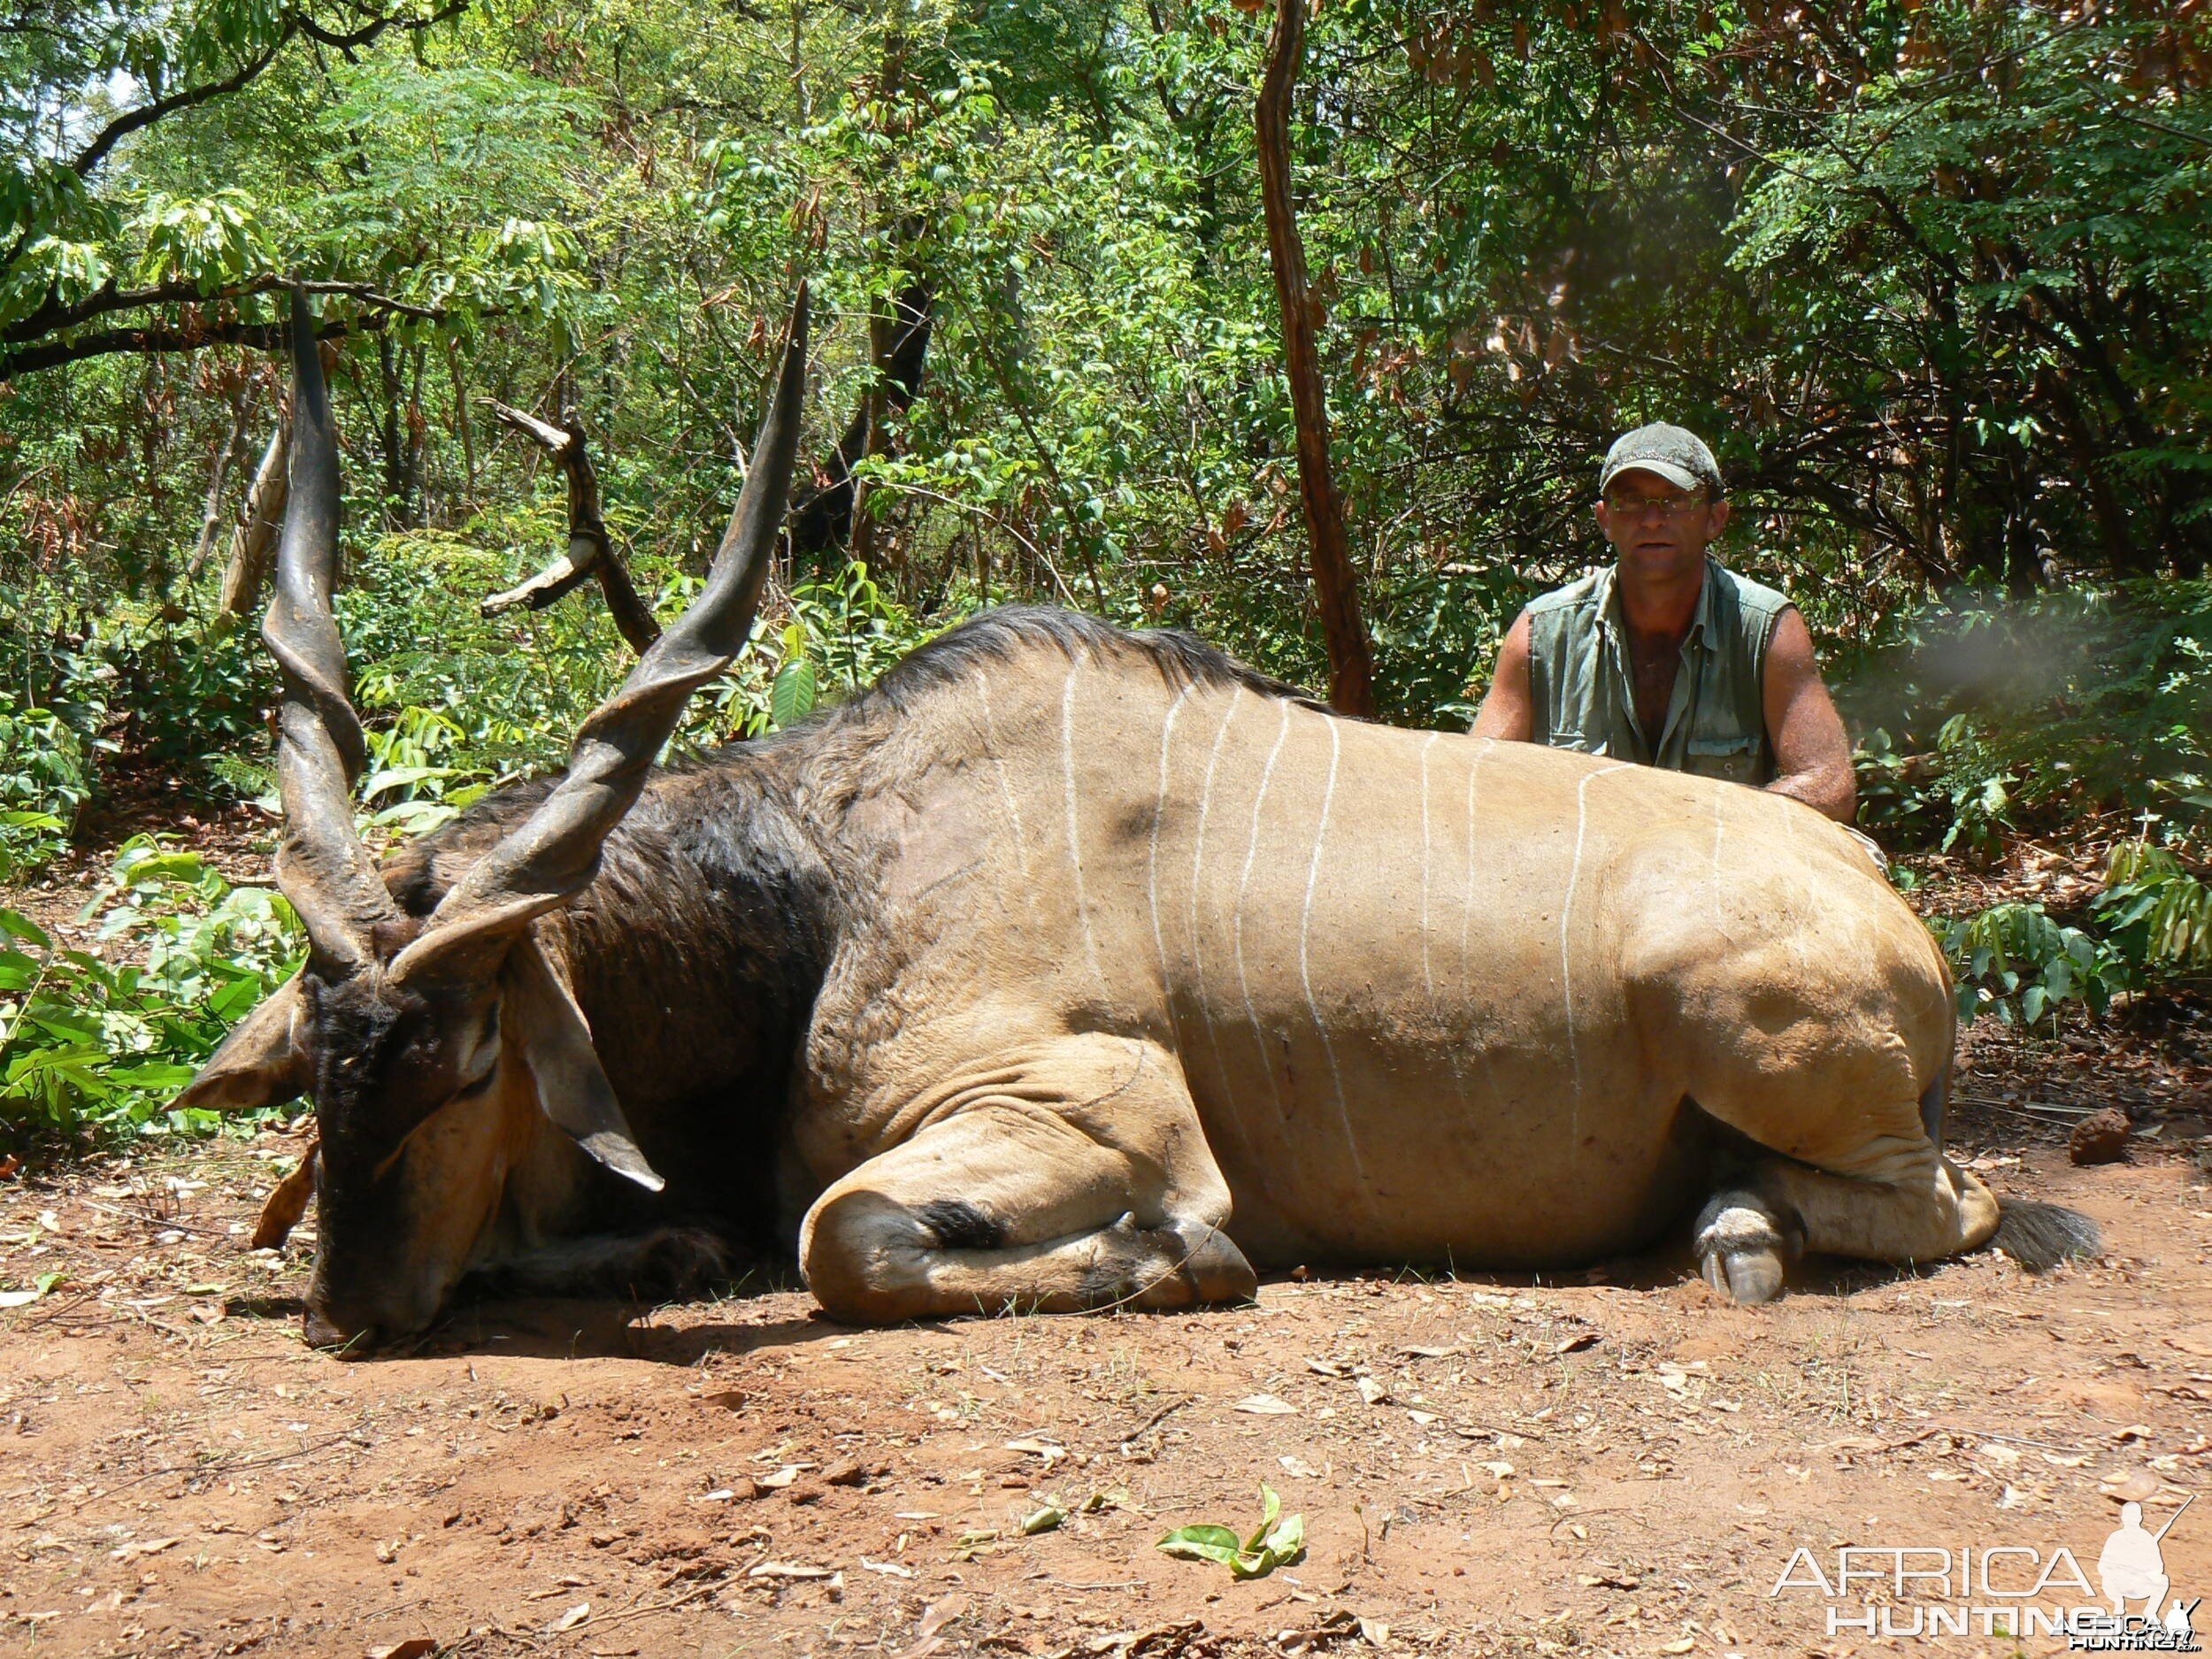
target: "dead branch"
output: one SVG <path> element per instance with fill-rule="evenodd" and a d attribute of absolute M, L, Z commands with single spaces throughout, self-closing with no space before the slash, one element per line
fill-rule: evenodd
<path fill-rule="evenodd" d="M 568 494 L 568 543 L 563 555 L 523 584 L 483 600 L 479 609 L 488 618 L 518 606 L 542 610 L 595 575 L 599 580 L 611 613 L 622 635 L 641 657 L 659 636 L 657 623 L 638 593 L 604 526 L 598 483 L 580 425 L 573 410 L 565 411 L 558 426 L 493 399 L 486 400 L 498 419 L 531 438 L 564 470 Z"/>
<path fill-rule="evenodd" d="M 233 402 L 233 422 L 214 461 L 204 504 L 203 526 L 194 552 L 187 565 L 186 580 L 196 578 L 212 551 L 223 523 L 222 503 L 225 487 L 251 416 L 251 386 L 241 383 Z"/>
<path fill-rule="evenodd" d="M 287 501 L 289 425 L 288 399 L 280 398 L 275 412 L 274 427 L 254 475 L 232 535 L 219 606 L 220 616 L 234 618 L 250 614 L 272 570 L 278 534 Z"/>

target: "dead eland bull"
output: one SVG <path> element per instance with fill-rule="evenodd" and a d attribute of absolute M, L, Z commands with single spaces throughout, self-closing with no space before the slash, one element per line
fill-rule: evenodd
<path fill-rule="evenodd" d="M 1559 1267 L 1640 1246 L 1691 1210 L 1705 1277 L 1739 1302 L 1773 1296 L 1796 1249 L 1922 1263 L 1998 1240 L 2036 1265 L 2090 1242 L 2070 1211 L 2001 1203 L 1939 1148 L 1955 1014 L 1942 956 L 1852 837 L 1793 800 L 1544 748 L 1401 730 L 1341 718 L 1182 634 L 1133 634 L 1065 612 L 1002 611 L 947 634 L 811 726 L 667 771 L 650 766 L 693 688 L 721 672 L 747 637 L 792 470 L 806 354 L 803 296 L 747 486 L 700 599 L 583 726 L 563 778 L 505 788 L 376 868 L 354 834 L 348 789 L 363 747 L 329 604 L 339 494 L 331 419 L 314 350 L 296 349 L 293 486 L 266 638 L 281 665 L 280 879 L 312 941 L 304 972 L 244 1022 L 190 1088 L 196 1102 L 241 1104 L 308 1089 L 319 1123 L 319 1247 L 307 1324 L 314 1339 L 389 1339 L 424 1328 L 472 1271 L 504 1269 L 510 1283 L 620 1287 L 710 1268 L 720 1242 L 779 1225 L 826 1308 L 860 1322 L 1008 1309 L 1173 1308 L 1250 1296 L 1258 1264 L 1310 1260 Z"/>

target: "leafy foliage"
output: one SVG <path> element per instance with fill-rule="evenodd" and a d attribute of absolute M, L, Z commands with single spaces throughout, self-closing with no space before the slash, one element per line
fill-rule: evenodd
<path fill-rule="evenodd" d="M 2034 1025 L 2054 1018 L 2065 1005 L 2078 1003 L 2101 1015 L 2127 980 L 2126 965 L 2109 947 L 2077 928 L 2055 922 L 2039 904 L 2008 902 L 1991 907 L 1965 919 L 1930 922 L 1956 975 L 1958 1011 L 1962 1020 L 1993 1012 L 2006 1023 Z"/>
<path fill-rule="evenodd" d="M 69 833 L 89 790 L 88 759 L 79 736 L 52 712 L 40 708 L 18 709 L 7 693 L 0 690 L 0 882 L 17 883 L 65 850 Z"/>
<path fill-rule="evenodd" d="M 1296 1561 L 1304 1550 L 1304 1532 L 1302 1516 L 1281 1517 L 1279 1494 L 1263 1484 L 1261 1487 L 1263 1512 L 1259 1526 L 1246 1539 L 1229 1527 L 1216 1524 L 1192 1525 L 1172 1530 L 1157 1541 L 1156 1548 L 1166 1554 L 1185 1558 L 1213 1561 L 1227 1566 L 1236 1580 L 1264 1578 L 1278 1567 Z"/>
<path fill-rule="evenodd" d="M 199 856 L 140 836 L 119 849 L 111 879 L 96 902 L 100 940 L 134 959 L 119 966 L 88 952 L 59 947 L 41 927 L 14 910 L 0 913 L 0 1136 L 15 1144 L 61 1133 L 202 1133 L 219 1126 L 217 1114 L 197 1110 L 171 1111 L 167 1104 L 230 1025 L 297 968 L 304 942 L 288 905 L 270 889 L 233 887 Z"/>
<path fill-rule="evenodd" d="M 2171 851 L 2138 841 L 2117 843 L 2109 855 L 2107 887 L 2093 907 L 2114 948 L 2124 959 L 2153 972 L 2205 973 L 2212 971 L 2212 887 L 2185 867 Z"/>

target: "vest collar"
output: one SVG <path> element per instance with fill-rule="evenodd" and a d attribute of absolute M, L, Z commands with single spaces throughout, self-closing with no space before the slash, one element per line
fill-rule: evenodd
<path fill-rule="evenodd" d="M 1694 641 L 1701 651 L 1716 649 L 1712 638 L 1716 589 L 1722 573 L 1717 560 L 1708 555 L 1694 618 L 1682 643 L 1686 650 Z M 1609 641 L 1625 632 L 1617 585 L 1618 561 L 1602 569 L 1597 587 L 1600 632 Z"/>

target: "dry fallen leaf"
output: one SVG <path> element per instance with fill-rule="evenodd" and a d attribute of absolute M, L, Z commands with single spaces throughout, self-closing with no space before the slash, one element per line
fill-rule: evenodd
<path fill-rule="evenodd" d="M 2156 1494 L 2162 1483 L 2158 1476 L 2147 1471 L 2139 1470 L 2131 1472 L 2115 1471 L 2103 1479 L 2099 1490 L 2114 1502 L 2142 1502 Z"/>
<path fill-rule="evenodd" d="M 1236 1402 L 1232 1409 L 1238 1411 L 1258 1415 L 1296 1415 L 1299 1409 L 1270 1394 L 1256 1394 Z"/>
<path fill-rule="evenodd" d="M 434 1639 L 417 1636 L 395 1644 L 369 1648 L 364 1659 L 426 1659 L 435 1653 L 439 1645 Z"/>
<path fill-rule="evenodd" d="M 939 1632 L 944 1625 L 965 1610 L 965 1599 L 957 1595 L 927 1605 L 918 1625 L 915 1642 L 898 1655 L 896 1659 L 923 1659 L 937 1651 L 941 1645 Z"/>
<path fill-rule="evenodd" d="M 589 1601 L 584 1601 L 570 1608 L 547 1626 L 547 1633 L 560 1633 L 573 1629 L 586 1621 L 590 1617 L 591 1608 Z"/>
<path fill-rule="evenodd" d="M 1387 1402 L 1391 1397 L 1387 1386 L 1371 1376 L 1363 1374 L 1355 1379 L 1356 1386 L 1363 1401 L 1371 1406 Z"/>
<path fill-rule="evenodd" d="M 127 1544 L 110 1552 L 111 1558 L 119 1562 L 125 1562 L 167 1550 L 180 1541 L 174 1536 Z"/>
<path fill-rule="evenodd" d="M 798 1580 L 816 1580 L 827 1579 L 835 1576 L 835 1570 L 803 1563 L 772 1562 L 760 1563 L 749 1570 L 748 1577 Z"/>
<path fill-rule="evenodd" d="M 319 1142 L 311 1141 L 296 1167 L 273 1191 L 259 1215 L 249 1244 L 255 1249 L 281 1248 L 304 1214 L 307 1205 L 313 1196 Z"/>

